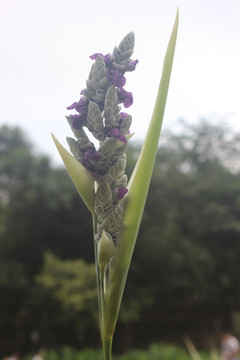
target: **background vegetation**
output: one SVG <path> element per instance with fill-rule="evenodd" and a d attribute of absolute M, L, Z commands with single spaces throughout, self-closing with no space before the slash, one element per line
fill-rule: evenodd
<path fill-rule="evenodd" d="M 119 352 L 136 347 L 148 347 L 151 342 L 166 341 L 181 343 L 184 334 L 189 334 L 199 346 L 206 345 L 211 335 L 216 339 L 223 330 L 232 329 L 239 335 L 240 293 L 240 164 L 239 160 L 240 136 L 223 125 L 213 126 L 204 120 L 195 125 L 183 124 L 179 132 L 167 133 L 162 137 L 143 219 L 128 279 L 113 348 Z M 14 351 L 28 353 L 40 347 L 55 347 L 64 345 L 82 348 L 100 344 L 98 327 L 95 270 L 94 266 L 91 216 L 81 201 L 65 170 L 52 165 L 49 157 L 37 154 L 21 129 L 2 126 L 0 130 L 0 332 L 0 357 Z M 128 151 L 128 173 L 130 174 L 141 146 L 133 143 Z"/>

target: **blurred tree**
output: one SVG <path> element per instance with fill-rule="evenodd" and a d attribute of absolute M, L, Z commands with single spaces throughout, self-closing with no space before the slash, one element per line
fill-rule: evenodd
<path fill-rule="evenodd" d="M 35 276 L 40 270 L 44 253 L 47 249 L 52 250 L 62 258 L 74 258 L 82 256 L 87 260 L 93 260 L 93 251 L 91 221 L 89 214 L 80 200 L 64 169 L 54 169 L 47 157 L 36 154 L 22 131 L 18 128 L 3 126 L 0 130 L 0 247 L 0 294 L 0 328 L 5 330 L 0 337 L 0 349 L 16 347 L 20 348 L 28 343 L 31 329 L 35 327 L 35 320 L 31 310 L 31 287 L 34 282 Z"/>
<path fill-rule="evenodd" d="M 53 297 L 61 303 L 63 310 L 70 310 L 75 318 L 76 312 L 88 311 L 89 312 L 88 316 L 94 316 L 95 321 L 98 313 L 97 310 L 97 292 L 96 287 L 95 264 L 87 264 L 83 259 L 71 260 L 61 260 L 51 253 L 47 251 L 44 256 L 44 261 L 42 271 L 36 278 L 36 280 L 40 287 L 47 289 L 51 295 Z"/>
<path fill-rule="evenodd" d="M 240 307 L 240 284 L 239 280 L 240 268 L 240 189 L 239 158 L 238 154 L 240 137 L 225 126 L 214 126 L 202 120 L 197 126 L 183 124 L 181 131 L 176 134 L 170 132 L 163 136 L 157 158 L 138 240 L 133 258 L 133 266 L 130 272 L 126 290 L 126 295 L 133 286 L 145 289 L 153 300 L 152 305 L 142 312 L 142 332 L 147 327 L 153 331 L 148 331 L 149 337 L 172 336 L 189 331 L 203 332 L 214 327 L 220 321 L 224 327 L 224 320 L 230 321 L 232 310 Z M 138 275 L 134 273 L 135 268 L 142 269 Z"/>
<path fill-rule="evenodd" d="M 214 328 L 217 323 L 224 325 L 224 321 L 231 321 L 231 313 L 239 311 L 240 297 L 239 275 L 240 271 L 240 189 L 239 136 L 223 125 L 214 126 L 203 121 L 195 125 L 183 124 L 178 132 L 168 132 L 162 137 L 140 231 L 130 270 L 117 329 L 121 336 L 115 336 L 122 341 L 116 348 L 147 344 L 162 337 L 175 338 L 187 331 L 200 334 Z M 93 309 L 93 259 L 94 255 L 90 214 L 81 201 L 66 172 L 61 168 L 54 168 L 47 157 L 37 154 L 19 128 L 0 127 L 0 329 L 0 352 L 15 347 L 19 350 L 30 347 L 30 332 L 37 329 L 44 344 L 52 345 L 58 342 L 73 344 L 89 344 L 97 338 L 93 336 L 95 320 Z M 128 150 L 128 174 L 130 175 L 141 146 L 134 144 Z M 85 270 L 89 276 L 87 284 Z M 88 290 L 82 294 L 80 288 Z M 92 300 L 86 301 L 88 294 Z"/>
<path fill-rule="evenodd" d="M 61 260 L 52 253 L 47 251 L 44 255 L 44 260 L 41 272 L 36 276 L 36 285 L 34 289 L 34 298 L 39 300 L 35 302 L 36 310 L 39 306 L 44 309 L 44 316 L 42 313 L 38 314 L 38 326 L 40 330 L 47 329 L 41 335 L 43 343 L 47 344 L 49 335 L 55 337 L 55 342 L 60 343 L 68 339 L 76 344 L 81 345 L 81 341 L 85 341 L 88 334 L 94 331 L 98 328 L 98 307 L 96 282 L 95 263 L 89 264 L 85 261 L 81 259 L 67 260 Z M 58 311 L 52 311 L 52 306 L 48 307 L 51 302 Z M 49 318 L 51 318 L 51 324 L 49 324 Z"/>

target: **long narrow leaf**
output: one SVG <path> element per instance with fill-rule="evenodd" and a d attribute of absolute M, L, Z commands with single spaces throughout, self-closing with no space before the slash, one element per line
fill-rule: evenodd
<path fill-rule="evenodd" d="M 109 274 L 106 304 L 107 311 L 105 315 L 105 322 L 103 332 L 106 337 L 113 334 L 117 318 L 123 292 L 128 271 L 140 224 L 145 203 L 150 182 L 155 159 L 158 145 L 161 128 L 166 102 L 170 79 L 171 72 L 175 49 L 178 27 L 178 10 L 165 57 L 163 67 L 162 76 L 150 126 L 141 152 L 138 160 L 128 185 L 129 191 L 126 197 L 122 234 L 118 241 L 116 252 L 111 262 Z"/>
<path fill-rule="evenodd" d="M 52 135 L 54 142 L 65 165 L 72 180 L 82 199 L 91 212 L 93 212 L 94 204 L 94 180 L 92 176 L 88 170 L 69 153 L 60 143 L 54 135 Z"/>

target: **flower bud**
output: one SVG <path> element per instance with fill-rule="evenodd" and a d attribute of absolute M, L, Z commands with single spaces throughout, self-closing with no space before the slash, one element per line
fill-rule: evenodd
<path fill-rule="evenodd" d="M 109 262 L 114 253 L 114 245 L 110 234 L 106 233 L 103 229 L 102 235 L 99 241 L 98 242 L 98 265 L 100 269 L 100 270 L 104 270 L 104 269 Z"/>
<path fill-rule="evenodd" d="M 81 162 L 81 159 L 83 155 L 83 151 L 82 153 L 79 143 L 74 139 L 70 137 L 67 137 L 67 141 L 71 152 L 77 160 Z"/>

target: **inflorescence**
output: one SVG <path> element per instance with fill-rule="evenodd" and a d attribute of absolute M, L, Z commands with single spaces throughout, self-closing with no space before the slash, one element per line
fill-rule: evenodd
<path fill-rule="evenodd" d="M 130 107 L 133 102 L 133 94 L 123 89 L 126 83 L 125 72 L 134 71 L 138 60 L 133 60 L 130 58 L 133 52 L 134 44 L 134 33 L 130 32 L 122 41 L 119 46 L 114 48 L 113 53 L 104 55 L 100 53 L 93 54 L 90 58 L 94 61 L 86 84 L 86 88 L 82 90 L 80 100 L 67 108 L 69 110 L 76 110 L 77 113 L 66 117 L 76 138 L 67 138 L 70 149 L 77 160 L 90 171 L 97 184 L 95 199 L 94 211 L 97 217 L 98 228 L 96 238 L 99 242 L 103 236 L 115 242 L 118 237 L 120 232 L 123 213 L 123 204 L 122 200 L 126 194 L 127 177 L 125 173 L 126 163 L 126 150 L 128 139 L 130 136 L 131 115 L 121 111 L 121 104 L 126 108 Z M 98 151 L 88 137 L 83 127 L 89 130 L 92 134 L 100 143 Z"/>

